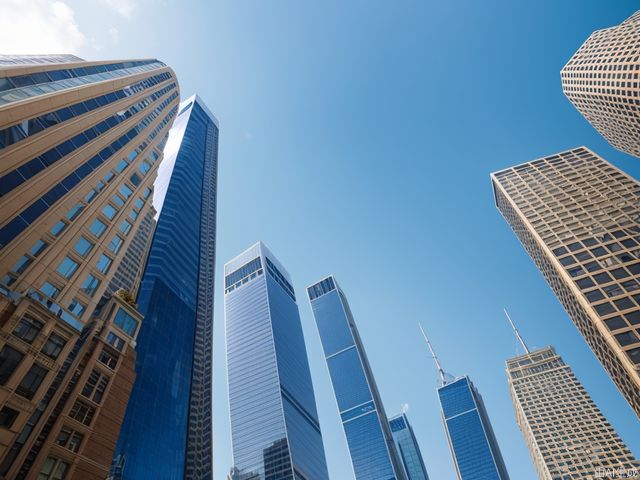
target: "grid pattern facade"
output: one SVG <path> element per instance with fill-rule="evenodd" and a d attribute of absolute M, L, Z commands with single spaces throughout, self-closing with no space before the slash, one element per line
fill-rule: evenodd
<path fill-rule="evenodd" d="M 403 413 L 390 419 L 389 422 L 393 438 L 400 457 L 403 463 L 408 480 L 428 480 L 428 475 L 416 437 L 406 415 Z"/>
<path fill-rule="evenodd" d="M 268 249 L 260 242 L 225 265 L 225 312 L 229 401 L 234 469 L 232 478 L 239 480 L 328 480 L 328 472 L 301 322 L 289 275 Z"/>
<path fill-rule="evenodd" d="M 574 106 L 609 143 L 618 149 L 640 158 L 640 105 L 638 77 L 640 70 L 640 10 L 618 26 L 597 31 L 592 34 L 567 63 L 561 71 L 562 84 L 564 93 Z"/>
<path fill-rule="evenodd" d="M 573 373 L 551 346 L 511 359 L 507 361 L 507 375 L 518 424 L 523 433 L 540 479 L 544 480 L 563 479 L 594 479 L 600 472 L 615 471 L 635 472 L 639 464 L 608 422 Z"/>
<path fill-rule="evenodd" d="M 494 173 L 492 177 L 497 207 L 512 228 L 596 356 L 636 413 L 640 416 L 640 284 L 640 183 L 583 147 Z"/>
<path fill-rule="evenodd" d="M 307 291 L 320 337 L 347 443 L 356 480 L 406 480 L 404 468 L 395 446 L 394 441 L 384 408 L 353 317 L 346 298 L 332 275 L 307 288 Z"/>

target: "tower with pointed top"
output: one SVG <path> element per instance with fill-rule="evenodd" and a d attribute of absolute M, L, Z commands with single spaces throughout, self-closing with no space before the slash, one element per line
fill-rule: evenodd
<path fill-rule="evenodd" d="M 608 472 L 633 472 L 640 465 L 603 415 L 572 371 L 551 346 L 530 351 L 505 309 L 510 326 L 526 352 L 506 361 L 509 387 L 518 425 L 522 432 L 540 480 L 551 480 L 561 478 L 583 479 L 609 478 Z"/>
<path fill-rule="evenodd" d="M 510 480 L 482 398 L 480 394 L 468 376 L 453 377 L 445 373 L 421 325 L 420 327 L 440 375 L 440 384 L 437 389 L 441 408 L 441 415 L 457 474 L 459 480 Z"/>

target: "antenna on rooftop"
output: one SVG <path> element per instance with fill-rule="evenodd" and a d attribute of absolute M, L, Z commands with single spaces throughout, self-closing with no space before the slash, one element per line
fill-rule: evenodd
<path fill-rule="evenodd" d="M 530 352 L 525 342 L 514 323 L 506 309 L 507 308 L 503 308 L 503 310 L 509 322 L 516 337 L 519 341 L 527 354 L 531 353 Z"/>
<path fill-rule="evenodd" d="M 421 324 L 419 322 L 419 327 L 426 342 L 432 357 L 433 358 L 440 377 L 441 384 L 447 384 L 446 374 L 443 369 L 437 356 L 434 351 L 432 346 Z"/>

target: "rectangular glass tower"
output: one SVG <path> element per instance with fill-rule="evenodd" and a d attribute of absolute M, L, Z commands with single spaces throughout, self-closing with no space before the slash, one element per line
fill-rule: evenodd
<path fill-rule="evenodd" d="M 635 412 L 640 417 L 640 278 L 640 183 L 583 146 L 491 174 L 497 207 L 537 266 L 587 343 Z"/>
<path fill-rule="evenodd" d="M 540 480 L 550 480 L 562 478 L 585 479 L 598 478 L 598 473 L 605 473 L 599 478 L 609 478 L 608 472 L 615 470 L 630 472 L 638 469 L 639 464 L 603 415 L 572 371 L 551 346 L 507 360 L 507 372 L 510 390 L 518 424 L 523 433 Z"/>
<path fill-rule="evenodd" d="M 137 300 L 140 310 L 149 321 L 143 324 L 138 338 L 136 370 L 137 376 L 118 443 L 113 473 L 115 478 L 134 479 L 212 479 L 212 332 L 215 253 L 218 128 L 217 120 L 199 97 L 194 96 L 181 103 L 179 112 L 165 148 L 165 159 L 160 166 L 154 188 L 153 206 L 157 212 L 155 228 Z"/>
<path fill-rule="evenodd" d="M 396 450 L 390 428 L 374 378 L 346 298 L 332 275 L 309 287 L 307 291 L 319 333 L 349 449 L 356 480 L 406 480 L 403 467 Z"/>
<path fill-rule="evenodd" d="M 229 396 L 234 467 L 234 479 L 241 480 L 328 480 L 326 461 L 303 333 L 291 277 L 264 244 L 259 242 L 225 265 L 225 308 Z"/>
<path fill-rule="evenodd" d="M 509 480 L 508 474 L 486 410 L 481 396 L 471 381 L 466 375 L 444 384 L 438 388 L 438 394 L 442 410 L 442 416 L 451 451 L 459 480 Z"/>
<path fill-rule="evenodd" d="M 389 422 L 395 444 L 403 464 L 408 480 L 428 480 L 427 472 L 418 443 L 412 428 L 405 413 L 390 418 Z"/>

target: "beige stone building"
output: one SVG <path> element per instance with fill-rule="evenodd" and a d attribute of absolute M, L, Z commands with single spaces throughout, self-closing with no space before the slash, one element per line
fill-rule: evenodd
<path fill-rule="evenodd" d="M 105 479 L 134 378 L 135 340 L 142 319 L 124 291 L 112 297 L 105 292 L 142 223 L 152 212 L 153 183 L 166 139 L 178 108 L 179 87 L 173 70 L 155 59 L 87 62 L 72 56 L 0 56 L 0 479 Z M 128 277 L 139 279 L 140 272 L 134 271 Z"/>
<path fill-rule="evenodd" d="M 640 465 L 603 415 L 572 371 L 552 347 L 547 347 L 510 359 L 506 361 L 509 386 L 518 425 L 522 431 L 540 480 L 608 478 L 605 472 L 640 472 Z"/>
<path fill-rule="evenodd" d="M 594 32 L 577 51 L 561 71 L 562 86 L 565 95 L 576 108 L 607 141 L 616 148 L 629 154 L 640 157 L 640 91 L 638 78 L 640 71 L 640 10 L 619 25 Z"/>
<path fill-rule="evenodd" d="M 533 260 L 598 359 L 636 414 L 640 414 L 640 183 L 582 146 L 491 174 L 496 205 Z"/>

